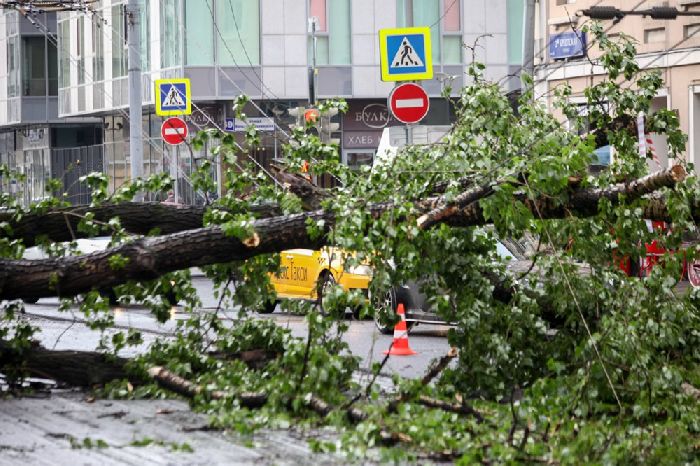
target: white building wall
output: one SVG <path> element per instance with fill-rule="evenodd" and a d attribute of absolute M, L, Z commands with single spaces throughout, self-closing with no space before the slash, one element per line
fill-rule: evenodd
<path fill-rule="evenodd" d="M 305 2 L 297 0 L 261 0 L 261 59 L 263 84 L 268 88 L 263 88 L 267 98 L 275 98 L 302 99 L 308 97 L 309 89 L 307 66 L 307 11 Z"/>
<path fill-rule="evenodd" d="M 307 99 L 309 94 L 308 69 L 308 9 L 306 0 L 260 0 L 260 65 L 258 69 L 263 83 L 263 98 L 268 99 Z M 352 64 L 347 67 L 352 80 L 351 94 L 345 98 L 386 98 L 395 83 L 383 83 L 380 79 L 378 29 L 397 27 L 396 0 L 351 0 L 351 54 Z M 507 0 L 460 0 L 463 42 L 471 47 L 479 37 L 479 45 L 475 51 L 475 59 L 487 65 L 486 78 L 497 80 L 509 74 L 507 42 Z M 104 60 L 105 84 L 86 85 L 84 111 L 78 112 L 77 56 L 71 58 L 70 112 L 63 112 L 61 116 L 70 116 L 92 114 L 126 107 L 128 102 L 126 77 L 112 79 L 112 41 L 113 35 L 112 0 L 99 0 L 99 14 L 108 22 L 104 26 Z M 187 67 L 159 70 L 161 61 L 160 24 L 160 2 L 156 0 L 146 0 L 150 6 L 150 71 L 144 70 L 144 104 L 152 104 L 152 85 L 154 79 L 187 75 Z M 456 77 L 452 84 L 456 91 L 463 83 L 464 71 L 472 59 L 472 52 L 464 47 L 462 66 L 436 64 L 436 70 Z M 211 98 L 218 100 L 230 100 L 230 96 L 221 96 L 220 91 L 224 84 L 229 88 L 233 85 L 228 82 L 224 83 L 217 67 L 211 66 L 212 82 L 218 83 Z M 59 21 L 69 16 L 71 24 L 71 54 L 75 54 L 75 42 L 77 38 L 77 17 L 84 13 L 73 12 L 59 14 Z M 438 96 L 446 77 L 437 77 L 433 80 L 424 83 L 431 95 Z M 87 20 L 85 46 L 88 51 L 92 51 L 91 21 Z M 93 107 L 97 94 L 103 94 L 104 108 Z M 88 59 L 86 65 L 89 76 L 93 75 L 92 60 Z M 441 5 L 445 3 L 452 0 L 441 0 Z M 231 27 L 220 24 L 219 28 Z"/>
<path fill-rule="evenodd" d="M 352 0 L 352 40 L 351 44 L 352 52 L 352 71 L 353 97 L 364 98 L 386 98 L 393 87 L 395 83 L 386 83 L 381 81 L 378 29 L 396 27 L 396 2 L 381 0 Z"/>

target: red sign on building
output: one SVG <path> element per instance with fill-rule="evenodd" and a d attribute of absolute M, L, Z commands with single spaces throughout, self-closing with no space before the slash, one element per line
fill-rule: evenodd
<path fill-rule="evenodd" d="M 186 123 L 180 118 L 171 117 L 164 121 L 161 127 L 161 135 L 165 143 L 172 145 L 178 145 L 186 141 L 188 130 Z"/>
<path fill-rule="evenodd" d="M 413 83 L 406 83 L 396 87 L 389 96 L 389 106 L 395 118 L 400 121 L 407 124 L 417 123 L 425 117 L 429 109 L 429 99 L 427 94 L 423 88 Z"/>

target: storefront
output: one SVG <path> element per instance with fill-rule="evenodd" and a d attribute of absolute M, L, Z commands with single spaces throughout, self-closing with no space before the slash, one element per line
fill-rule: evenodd
<path fill-rule="evenodd" d="M 383 129 L 389 126 L 401 124 L 393 118 L 387 106 L 385 101 L 369 100 L 348 100 L 349 109 L 342 119 L 342 162 L 353 168 L 359 168 L 364 165 L 371 165 L 380 141 Z"/>

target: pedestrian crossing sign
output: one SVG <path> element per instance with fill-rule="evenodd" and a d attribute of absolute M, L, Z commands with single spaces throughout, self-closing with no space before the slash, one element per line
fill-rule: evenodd
<path fill-rule="evenodd" d="M 381 81 L 408 81 L 432 79 L 433 75 L 431 48 L 430 27 L 411 27 L 409 28 L 385 29 L 379 30 L 381 66 Z"/>
<path fill-rule="evenodd" d="M 191 91 L 189 79 L 160 79 L 155 81 L 155 95 L 154 99 L 155 103 L 156 114 L 160 116 L 166 116 L 187 115 L 191 114 Z"/>

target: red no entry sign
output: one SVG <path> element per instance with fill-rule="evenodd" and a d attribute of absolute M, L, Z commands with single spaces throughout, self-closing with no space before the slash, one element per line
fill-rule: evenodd
<path fill-rule="evenodd" d="M 188 129 L 186 123 L 180 118 L 171 117 L 164 121 L 161 128 L 161 136 L 165 142 L 171 145 L 177 145 L 182 143 L 186 140 L 188 133 Z"/>
<path fill-rule="evenodd" d="M 416 123 L 423 119 L 429 110 L 429 99 L 427 94 L 423 88 L 413 83 L 406 83 L 398 86 L 392 91 L 389 97 L 389 105 L 394 116 L 398 120 L 407 124 Z"/>

